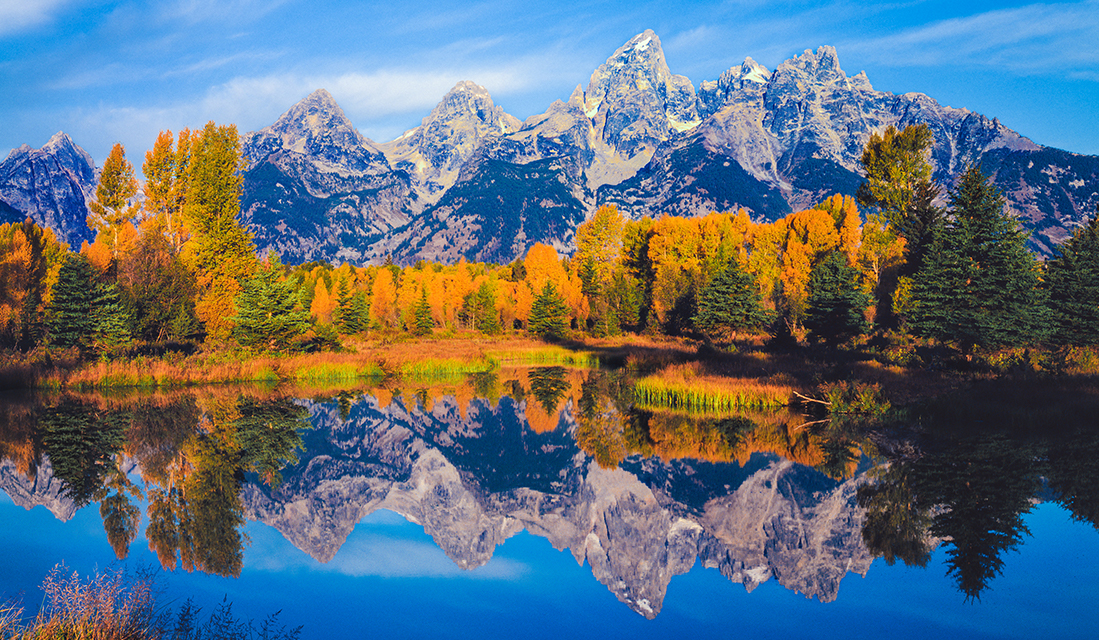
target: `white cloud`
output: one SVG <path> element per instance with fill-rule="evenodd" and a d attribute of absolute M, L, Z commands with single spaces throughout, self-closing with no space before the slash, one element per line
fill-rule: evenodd
<path fill-rule="evenodd" d="M 205 22 L 249 22 L 272 12 L 284 5 L 289 0 L 178 0 L 161 6 L 161 15 L 168 20 L 181 20 L 190 24 Z"/>
<path fill-rule="evenodd" d="M 328 564 L 319 564 L 305 554 L 267 553 L 259 552 L 248 558 L 246 564 L 253 569 L 274 572 L 293 570 L 332 573 L 349 576 L 460 578 L 487 580 L 515 580 L 529 571 L 524 564 L 506 559 L 492 559 L 484 566 L 468 571 L 460 568 L 434 544 L 378 535 L 353 535 Z"/>
<path fill-rule="evenodd" d="M 58 11 L 70 0 L 0 0 L 0 35 L 4 35 L 18 32 L 24 29 L 52 21 Z"/>

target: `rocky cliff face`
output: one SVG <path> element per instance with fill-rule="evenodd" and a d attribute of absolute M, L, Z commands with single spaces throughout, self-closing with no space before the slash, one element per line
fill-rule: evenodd
<path fill-rule="evenodd" d="M 809 50 L 769 70 L 751 59 L 698 86 L 669 70 L 657 35 L 645 30 L 617 49 L 569 98 L 520 123 L 495 105 L 485 89 L 467 81 L 457 84 L 419 125 L 394 141 L 376 145 L 357 131 L 323 88 L 293 107 L 272 126 L 245 136 L 243 220 L 255 234 L 260 252 L 275 248 L 288 263 L 314 259 L 363 263 L 392 255 L 401 262 L 466 259 L 509 262 L 538 241 L 569 251 L 574 229 L 601 204 L 616 203 L 628 216 L 693 215 L 746 208 L 754 218 L 770 220 L 813 205 L 832 193 L 854 194 L 860 182 L 859 157 L 871 135 L 893 125 L 928 124 L 936 138 L 932 156 L 936 179 L 947 188 L 969 163 L 979 163 L 1004 192 L 1010 208 L 1032 234 L 1030 248 L 1046 256 L 1099 206 L 1099 159 L 1042 147 L 984 115 L 942 105 L 920 93 L 893 94 L 875 90 L 864 73 L 846 75 L 832 46 Z M 0 214 L 11 220 L 30 213 L 72 242 L 87 237 L 84 200 L 94 184 L 90 160 L 66 138 L 56 137 L 43 150 L 17 149 L 0 169 Z"/>
<path fill-rule="evenodd" d="M 771 456 L 758 456 L 746 467 L 680 461 L 673 464 L 654 459 L 629 461 L 619 469 L 602 469 L 577 448 L 569 432 L 574 426 L 567 413 L 556 431 L 537 435 L 525 427 L 524 406 L 503 398 L 495 408 L 475 400 L 464 417 L 452 399 L 437 399 L 431 411 L 397 401 L 382 409 L 372 397 L 353 405 L 349 418 L 342 422 L 334 405 L 311 405 L 315 430 L 307 435 L 309 451 L 298 465 L 284 472 L 284 483 L 274 490 L 262 484 L 247 484 L 244 499 L 247 516 L 274 526 L 294 544 L 321 562 L 331 560 L 359 520 L 378 509 L 389 509 L 420 525 L 458 566 L 469 570 L 487 563 L 496 547 L 521 530 L 546 538 L 557 549 L 567 549 L 624 603 L 650 619 L 658 614 L 672 577 L 690 570 L 697 559 L 750 589 L 772 577 L 786 587 L 827 602 L 836 598 L 840 579 L 849 572 L 866 574 L 872 559 L 860 541 L 861 513 L 854 504 L 855 481 L 835 482 L 814 471 Z M 694 505 L 680 501 L 681 487 L 704 474 L 731 484 L 707 484 L 708 498 Z"/>
<path fill-rule="evenodd" d="M 29 217 L 41 226 L 51 228 L 61 242 L 66 242 L 74 249 L 78 249 L 84 240 L 92 241 L 93 235 L 85 224 L 88 213 L 87 202 L 93 199 L 97 183 L 97 175 L 94 163 L 90 155 L 74 143 L 66 134 L 58 132 L 41 148 L 36 150 L 24 145 L 12 151 L 0 166 L 0 223 L 21 222 Z"/>
<path fill-rule="evenodd" d="M 298 103 L 267 129 L 245 135 L 243 153 L 248 163 L 243 175 L 242 220 L 253 232 L 260 254 L 274 248 L 286 261 L 299 262 L 317 259 L 365 262 L 385 255 L 387 234 L 409 222 L 411 214 L 419 208 L 406 173 L 392 170 L 383 153 L 354 127 L 327 91 L 320 89 Z"/>
<path fill-rule="evenodd" d="M 379 146 L 394 168 L 405 171 L 411 176 L 422 199 L 427 202 L 433 202 L 457 181 L 458 174 L 486 139 L 506 135 L 518 130 L 521 122 L 495 105 L 485 88 L 465 80 L 454 87 L 422 122 L 420 126 L 406 132 L 398 139 Z"/>

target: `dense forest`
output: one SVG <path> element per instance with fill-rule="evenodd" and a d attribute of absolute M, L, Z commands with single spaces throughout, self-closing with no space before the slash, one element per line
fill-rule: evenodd
<path fill-rule="evenodd" d="M 873 136 L 861 159 L 867 177 L 856 198 L 834 195 L 815 206 L 772 222 L 754 221 L 745 210 L 696 217 L 625 220 L 613 205 L 600 208 L 575 231 L 575 253 L 563 257 L 552 247 L 536 243 L 523 258 L 504 265 L 478 263 L 385 265 L 282 264 L 274 253 L 258 258 L 249 232 L 239 224 L 241 142 L 235 127 L 209 123 L 201 131 L 162 132 L 143 161 L 143 198 L 133 167 L 118 144 L 105 162 L 88 221 L 97 238 L 74 251 L 31 221 L 0 226 L 0 343 L 9 353 L 69 350 L 83 358 L 105 358 L 167 346 L 236 347 L 277 352 L 339 349 L 344 338 L 358 336 L 489 334 L 522 331 L 548 339 L 615 335 L 627 332 L 693 336 L 724 344 L 743 334 L 763 335 L 780 344 L 801 340 L 839 346 L 883 334 L 950 345 L 962 352 L 1037 344 L 1096 344 L 1099 340 L 1099 230 L 1095 219 L 1076 233 L 1044 264 L 1025 249 L 1025 237 L 999 193 L 977 167 L 970 167 L 947 193 L 930 179 L 931 132 L 923 125 Z"/>

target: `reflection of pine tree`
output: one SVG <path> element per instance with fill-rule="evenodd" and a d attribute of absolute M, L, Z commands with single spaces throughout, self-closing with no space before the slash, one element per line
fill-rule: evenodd
<path fill-rule="evenodd" d="M 560 400 L 571 387 L 570 383 L 566 379 L 567 370 L 563 367 L 556 366 L 534 368 L 527 372 L 530 385 L 530 391 L 548 415 L 553 415 L 556 411 Z"/>
<path fill-rule="evenodd" d="M 886 467 L 873 469 L 870 473 L 875 482 L 859 486 L 857 497 L 859 507 L 867 510 L 862 532 L 863 539 L 869 551 L 876 556 L 881 557 L 891 566 L 899 559 L 909 566 L 925 567 L 930 558 L 928 540 L 931 518 L 926 508 L 917 504 L 911 483 L 912 467 L 905 462 L 895 462 Z"/>
<path fill-rule="evenodd" d="M 1074 519 L 1086 522 L 1099 529 L 1099 434 L 1093 429 L 1082 429 L 1072 433 L 1064 434 L 1049 446 L 1047 457 L 1047 465 L 1045 473 L 1050 487 L 1056 494 L 1058 502 L 1070 511 Z"/>
<path fill-rule="evenodd" d="M 941 506 L 943 511 L 935 516 L 930 528 L 932 535 L 950 540 L 947 553 L 948 575 L 953 576 L 967 599 L 978 598 L 991 579 L 1003 572 L 1002 552 L 1015 548 L 1029 532 L 1021 518 L 1032 509 L 1031 499 L 1040 487 L 1035 451 L 1001 436 L 985 436 L 971 441 L 957 443 L 944 454 L 926 457 L 914 464 L 913 487 L 919 504 L 926 508 Z"/>
<path fill-rule="evenodd" d="M 104 482 L 104 476 L 116 468 L 115 455 L 123 447 L 125 427 L 129 421 L 129 415 L 120 412 L 102 411 L 70 401 L 64 401 L 57 406 L 46 409 L 40 418 L 39 423 L 43 431 L 43 447 L 51 462 L 55 476 L 62 481 L 66 493 L 74 502 L 78 508 L 86 505 L 102 493 Z"/>
<path fill-rule="evenodd" d="M 299 430 L 310 428 L 307 409 L 285 399 L 261 402 L 245 397 L 238 402 L 240 417 L 236 420 L 237 440 L 242 450 L 241 466 L 259 474 L 270 485 L 277 486 L 281 480 L 280 470 L 286 466 L 297 462 L 296 451 L 304 449 Z"/>

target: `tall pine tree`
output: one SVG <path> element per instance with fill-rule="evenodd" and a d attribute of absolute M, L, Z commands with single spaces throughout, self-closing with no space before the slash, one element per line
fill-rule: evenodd
<path fill-rule="evenodd" d="M 286 350 L 290 345 L 292 340 L 306 332 L 310 325 L 310 313 L 300 304 L 300 298 L 291 281 L 283 278 L 282 264 L 272 250 L 266 262 L 246 284 L 236 300 L 238 314 L 233 320 L 235 326 L 233 334 L 241 345 L 274 350 Z"/>
<path fill-rule="evenodd" d="M 815 265 L 811 272 L 808 285 L 809 291 L 805 324 L 811 340 L 822 341 L 834 345 L 867 332 L 868 326 L 864 312 L 871 302 L 870 296 L 861 287 L 858 281 L 858 271 L 847 263 L 845 255 L 839 251 L 833 251 Z"/>
<path fill-rule="evenodd" d="M 1086 227 L 1079 229 L 1059 248 L 1056 256 L 1048 262 L 1045 283 L 1052 320 L 1054 341 L 1061 344 L 1090 345 L 1099 344 L 1099 205 L 1097 212 Z"/>
<path fill-rule="evenodd" d="M 976 166 L 970 166 L 950 195 L 952 220 L 937 230 L 923 266 L 913 279 L 910 327 L 918 335 L 956 343 L 967 352 L 974 347 L 993 347 L 1019 345 L 1041 340 L 1047 328 L 1042 293 L 1039 289 L 1038 267 L 1035 257 L 1025 248 L 1025 235 L 1019 228 L 1017 220 L 1005 212 L 1005 201 L 998 190 Z"/>
<path fill-rule="evenodd" d="M 91 346 L 93 327 L 93 320 L 91 315 L 92 305 L 95 295 L 95 284 L 93 270 L 86 256 L 82 254 L 70 254 L 68 258 L 61 266 L 47 315 L 47 327 L 50 344 L 63 348 L 77 347 L 83 352 L 87 352 Z"/>
<path fill-rule="evenodd" d="M 736 259 L 728 260 L 726 268 L 718 272 L 703 289 L 698 304 L 698 312 L 694 318 L 694 326 L 709 336 L 732 333 L 733 337 L 741 330 L 758 328 L 770 322 L 770 316 L 762 306 L 758 288 L 753 277 L 742 270 Z"/>
<path fill-rule="evenodd" d="M 528 331 L 533 334 L 546 340 L 558 340 L 564 337 L 568 327 L 569 309 L 551 281 L 547 281 L 542 290 L 533 302 L 528 320 Z"/>

